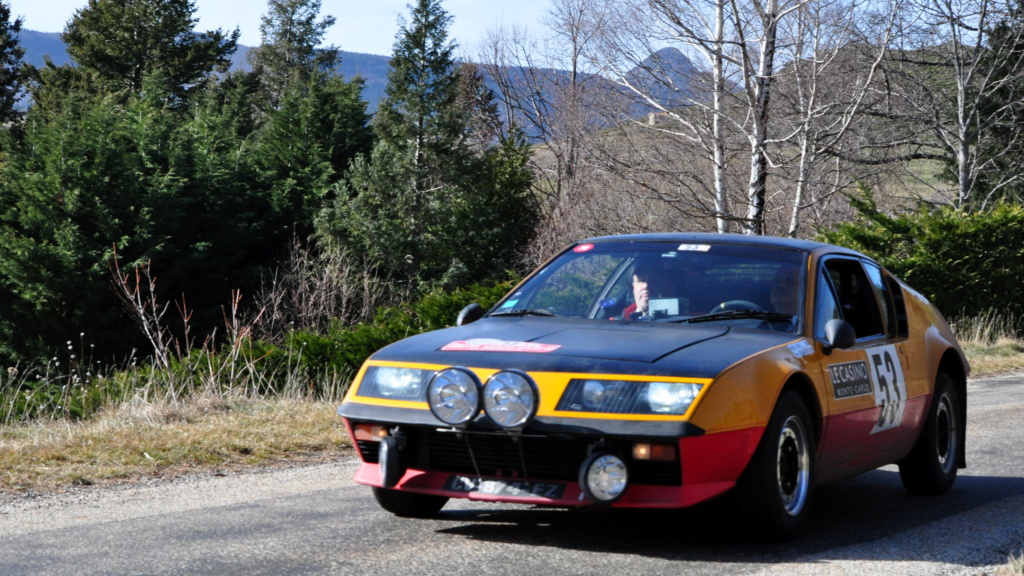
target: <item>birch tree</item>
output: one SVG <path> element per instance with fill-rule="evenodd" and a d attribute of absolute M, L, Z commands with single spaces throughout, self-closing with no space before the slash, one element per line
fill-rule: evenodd
<path fill-rule="evenodd" d="M 834 151 L 843 148 L 848 133 L 871 100 L 881 65 L 894 32 L 894 20 L 898 12 L 898 5 L 838 0 L 812 0 L 801 7 L 785 36 L 793 39 L 782 51 L 786 65 L 782 71 L 785 87 L 779 92 L 783 99 L 781 128 L 771 144 L 780 151 L 776 161 L 791 174 L 788 223 L 784 234 L 796 238 L 801 227 L 803 211 L 826 202 L 837 193 L 855 186 L 856 176 Z"/>
<path fill-rule="evenodd" d="M 897 157 L 904 159 L 927 158 L 944 160 L 949 168 L 949 180 L 954 183 L 953 191 L 937 190 L 940 199 L 962 209 L 984 209 L 1007 189 L 1021 183 L 1022 171 L 1019 162 L 1006 162 L 1006 154 L 1019 149 L 1022 136 L 1018 127 L 1022 120 L 1020 99 L 1000 97 L 1012 86 L 1019 85 L 1024 77 L 1024 41 L 1018 5 L 1015 0 L 915 0 L 901 22 L 900 36 L 886 64 L 888 95 L 892 105 L 879 113 L 894 123 L 921 127 L 918 136 L 900 143 L 899 151 L 914 151 Z M 998 150 L 990 144 L 1000 133 L 1002 137 Z M 999 42 L 991 42 L 993 30 L 999 30 Z M 979 186 L 979 178 L 984 177 L 985 186 Z"/>
<path fill-rule="evenodd" d="M 544 22 L 543 32 L 537 35 L 522 27 L 500 28 L 492 32 L 478 54 L 487 75 L 497 86 L 496 93 L 507 121 L 522 128 L 538 151 L 531 156 L 530 167 L 535 175 L 534 190 L 544 205 L 544 222 L 530 252 L 531 259 L 538 263 L 570 241 L 582 236 L 612 233 L 587 216 L 581 217 L 595 191 L 593 166 L 586 158 L 587 141 L 598 128 L 593 110 L 596 103 L 589 101 L 600 93 L 605 82 L 589 68 L 585 53 L 604 25 L 597 0 L 553 0 Z"/>
<path fill-rule="evenodd" d="M 609 167 L 691 217 L 712 216 L 718 232 L 737 230 L 750 234 L 765 234 L 766 211 L 786 206 L 793 208 L 787 226 L 772 232 L 797 234 L 801 210 L 828 195 L 808 193 L 808 175 L 822 163 L 822 155 L 836 147 L 844 138 L 874 80 L 882 48 L 873 43 L 890 36 L 892 6 L 855 0 L 635 0 L 604 3 L 610 21 L 594 59 L 604 76 L 613 79 L 634 105 L 620 108 L 618 122 L 631 125 L 633 131 L 649 130 L 658 134 L 660 143 L 677 146 L 675 153 L 691 159 L 675 173 L 654 181 L 645 175 L 653 166 L 637 169 L 638 156 L 625 160 L 608 156 Z M 868 52 L 855 79 L 827 73 L 835 61 L 846 61 L 853 55 Z M 796 186 L 781 183 L 770 189 L 770 177 L 792 162 L 802 164 Z M 858 22 L 877 12 L 890 16 L 869 21 L 877 32 L 870 37 L 858 28 Z M 776 101 L 780 80 L 785 80 L 782 90 L 796 94 L 780 105 Z M 876 45 L 874 51 L 852 48 Z M 835 85 L 826 90 L 820 83 L 827 81 Z M 638 109 L 648 110 L 646 117 L 637 113 Z"/>

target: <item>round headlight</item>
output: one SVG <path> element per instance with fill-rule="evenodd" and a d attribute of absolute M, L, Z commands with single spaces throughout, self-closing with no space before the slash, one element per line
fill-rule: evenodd
<path fill-rule="evenodd" d="M 646 399 L 652 412 L 662 414 L 684 414 L 695 399 L 701 388 L 699 384 L 681 383 L 652 382 L 646 385 Z"/>
<path fill-rule="evenodd" d="M 605 383 L 597 380 L 587 380 L 583 386 L 582 396 L 586 405 L 591 408 L 600 406 L 605 396 L 606 388 Z"/>
<path fill-rule="evenodd" d="M 467 370 L 458 368 L 448 368 L 435 373 L 428 386 L 427 396 L 430 409 L 437 418 L 450 425 L 455 426 L 466 424 L 476 416 L 479 411 L 480 405 L 479 383 L 475 376 Z"/>
<path fill-rule="evenodd" d="M 538 395 L 534 383 L 525 374 L 509 371 L 502 371 L 491 376 L 484 387 L 483 392 L 483 403 L 486 414 L 497 424 L 506 428 L 519 428 L 529 422 L 536 412 Z"/>
<path fill-rule="evenodd" d="M 585 406 L 590 409 L 597 410 L 608 407 L 619 401 L 624 389 L 623 382 L 617 381 L 588 380 L 583 383 L 582 398 Z"/>
<path fill-rule="evenodd" d="M 628 484 L 628 471 L 624 461 L 613 453 L 597 451 L 590 455 L 584 462 L 580 471 L 579 482 L 585 496 L 591 501 L 604 503 L 614 501 L 623 494 Z"/>

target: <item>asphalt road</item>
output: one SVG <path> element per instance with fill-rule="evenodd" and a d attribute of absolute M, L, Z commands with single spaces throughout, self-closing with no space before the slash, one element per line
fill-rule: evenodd
<path fill-rule="evenodd" d="M 220 476 L 210 475 L 115 489 L 80 488 L 62 495 L 0 498 L 0 574 L 376 574 L 692 574 L 988 574 L 1024 547 L 1024 377 L 972 381 L 969 389 L 968 462 L 951 493 L 940 497 L 912 497 L 905 492 L 893 467 L 819 489 L 810 528 L 797 542 L 765 545 L 738 534 L 736 521 L 718 507 L 668 512 L 582 512 L 452 501 L 436 520 L 403 520 L 379 511 L 368 489 L 351 483 L 353 460 L 326 465 Z"/>

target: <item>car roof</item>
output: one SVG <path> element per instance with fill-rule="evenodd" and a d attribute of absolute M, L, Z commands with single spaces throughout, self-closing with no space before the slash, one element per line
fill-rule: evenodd
<path fill-rule="evenodd" d="M 810 252 L 819 250 L 863 256 L 855 251 L 820 242 L 790 238 L 767 236 L 735 234 L 701 233 L 649 233 L 645 234 L 620 235 L 596 237 L 580 241 L 580 243 L 631 242 L 639 242 L 722 243 L 736 245 L 764 246 L 793 249 Z"/>

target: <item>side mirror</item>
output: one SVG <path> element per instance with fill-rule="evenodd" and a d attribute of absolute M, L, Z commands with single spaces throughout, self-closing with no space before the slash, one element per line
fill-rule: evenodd
<path fill-rule="evenodd" d="M 850 323 L 840 319 L 832 319 L 826 323 L 825 330 L 825 336 L 828 346 L 824 351 L 826 354 L 830 354 L 833 349 L 846 349 L 851 347 L 855 344 L 856 338 L 855 330 Z"/>
<path fill-rule="evenodd" d="M 456 321 L 456 326 L 460 326 L 471 323 L 482 317 L 485 311 L 478 303 L 471 303 L 461 310 Z"/>

